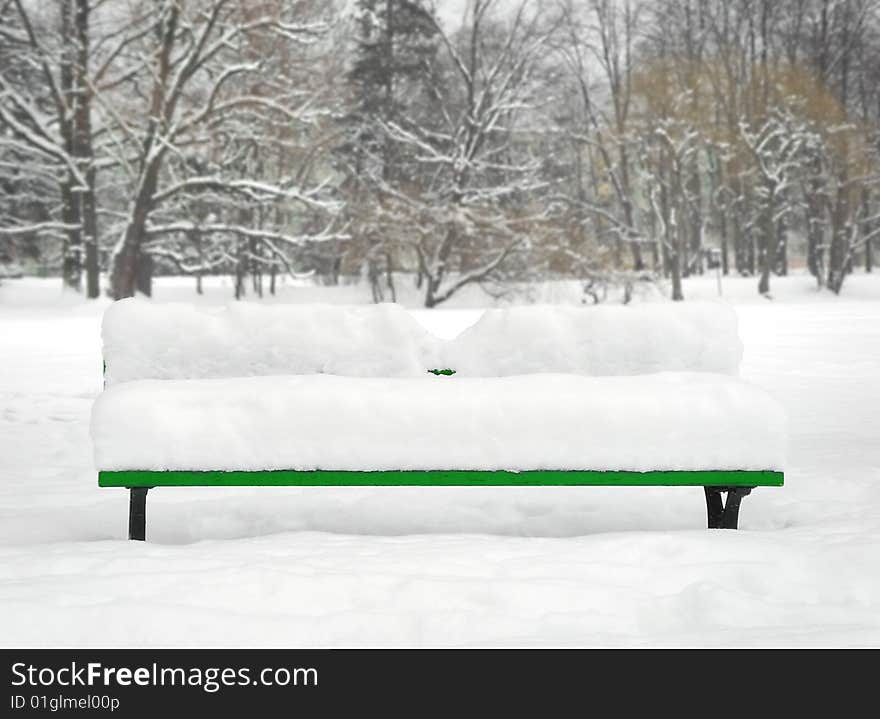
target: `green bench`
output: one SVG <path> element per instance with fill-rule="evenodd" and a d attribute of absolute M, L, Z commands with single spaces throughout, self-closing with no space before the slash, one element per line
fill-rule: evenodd
<path fill-rule="evenodd" d="M 611 470 L 588 466 L 576 469 L 552 469 L 553 456 L 543 460 L 551 468 L 514 471 L 490 469 L 437 469 L 436 458 L 432 469 L 374 469 L 359 471 L 350 469 L 311 469 L 219 470 L 211 468 L 211 453 L 192 458 L 187 455 L 188 434 L 199 432 L 201 422 L 190 419 L 181 431 L 183 436 L 159 428 L 142 442 L 155 449 L 137 454 L 141 444 L 134 442 L 135 450 L 116 452 L 115 445 L 127 443 L 126 436 L 146 436 L 152 426 L 164 423 L 164 418 L 202 411 L 206 422 L 210 422 L 215 412 L 208 404 L 213 400 L 213 393 L 203 395 L 207 404 L 202 410 L 190 406 L 198 400 L 185 399 L 174 405 L 177 388 L 184 394 L 205 381 L 202 377 L 226 377 L 225 359 L 207 367 L 194 364 L 199 344 L 172 346 L 170 337 L 160 338 L 160 350 L 148 345 L 128 347 L 164 327 L 167 316 L 175 337 L 192 337 L 202 331 L 202 327 L 215 323 L 210 330 L 210 339 L 216 342 L 233 322 L 229 317 L 178 306 L 168 306 L 117 302 L 107 313 L 112 322 L 104 321 L 105 356 L 110 355 L 105 366 L 105 378 L 114 380 L 96 404 L 104 406 L 93 414 L 93 435 L 97 446 L 98 482 L 100 487 L 129 489 L 129 537 L 134 540 L 144 540 L 146 536 L 146 500 L 149 489 L 169 487 L 290 486 L 300 487 L 429 486 L 495 487 L 548 486 L 679 486 L 702 487 L 705 495 L 708 528 L 737 529 L 741 500 L 757 487 L 778 487 L 783 485 L 784 473 L 777 469 L 732 469 L 729 465 L 706 470 L 654 471 Z M 231 399 L 232 407 L 250 404 L 252 391 L 256 393 L 289 383 L 299 377 L 323 373 L 291 355 L 296 350 L 285 348 L 267 359 L 264 354 L 245 368 L 250 375 L 258 375 L 259 382 L 239 390 L 238 399 Z M 420 392 L 434 392 L 430 402 L 440 405 L 446 395 L 455 395 L 463 403 L 461 388 L 479 388 L 484 380 L 472 378 L 463 380 L 451 369 L 428 369 L 436 378 L 390 380 L 388 387 L 389 396 L 414 381 Z M 299 323 L 297 332 L 304 341 L 308 339 L 307 308 L 262 310 L 246 308 L 247 323 L 233 317 L 242 326 L 263 323 L 263 314 L 270 315 L 274 322 L 254 331 L 269 336 L 280 331 L 276 320 L 280 317 L 288 328 Z M 694 374 L 679 380 L 661 375 L 651 375 L 637 387 L 657 388 L 658 403 L 666 403 L 710 375 Z M 400 309 L 345 310 L 356 315 L 359 323 L 384 322 L 375 332 L 387 331 L 388 315 L 393 316 L 395 326 L 410 321 Z M 588 410 L 593 402 L 603 412 L 609 412 L 609 399 L 590 393 L 607 385 L 613 388 L 620 386 L 620 380 L 601 376 L 584 381 L 583 401 Z M 164 453 L 170 444 L 175 445 L 167 451 L 178 460 L 162 460 L 167 463 L 175 461 L 203 467 L 199 471 L 157 468 L 137 469 L 138 464 L 149 465 L 155 456 Z M 336 385 L 325 374 L 322 386 L 352 388 L 356 395 L 359 391 L 358 378 L 336 378 Z M 770 403 L 753 412 L 753 417 L 763 417 L 776 412 L 771 400 L 762 394 L 755 394 L 758 403 Z M 739 380 L 724 377 L 717 395 L 722 398 L 739 388 Z M 397 343 L 402 345 L 410 334 L 415 342 L 425 343 L 421 328 L 408 327 Z M 648 438 L 654 427 L 650 422 L 636 430 L 633 445 Z M 692 391 L 694 412 L 703 411 L 705 392 L 699 389 Z M 683 430 L 672 435 L 672 440 L 686 447 L 691 437 Z M 770 429 L 756 428 L 754 437 L 763 437 L 767 432 L 781 434 L 781 430 L 774 424 Z M 237 351 L 242 339 L 236 339 L 227 351 L 216 345 L 209 348 L 210 352 Z M 293 366 L 292 377 L 266 377 L 286 369 L 288 361 Z M 390 457 L 399 456 L 404 449 L 390 441 L 388 448 Z M 188 330 L 182 334 L 173 324 L 189 317 Z M 510 386 L 517 387 L 531 388 L 523 378 L 512 378 Z M 235 379 L 246 372 L 234 365 L 228 370 Z M 292 432 L 308 431 L 308 416 Z M 158 406 L 154 418 L 143 418 L 144 414 L 152 411 L 154 401 Z M 591 425 L 593 434 L 601 428 L 602 416 Z M 276 427 L 286 421 L 283 415 L 275 418 L 270 426 Z M 749 452 L 749 438 L 745 438 L 740 456 Z M 375 377 L 364 385 L 376 394 Z M 353 345 L 357 342 L 359 330 L 349 330 Z M 344 436 L 356 439 L 357 431 L 349 428 Z M 718 436 L 730 436 L 733 430 L 726 427 Z M 347 411 L 343 401 L 338 410 L 341 418 Z M 335 315 L 330 311 L 321 321 L 330 322 Z M 466 428 L 459 433 L 459 442 L 469 435 Z M 535 411 L 546 414 L 553 403 Z M 551 375 L 563 383 L 568 375 Z M 428 361 L 418 353 L 415 364 Z M 226 385 L 217 385 L 218 394 L 226 391 Z M 147 361 L 142 358 L 152 352 L 157 356 Z M 430 351 L 421 344 L 418 351 L 423 354 Z M 330 353 L 330 349 L 320 347 L 315 352 Z M 585 442 L 595 437 L 585 430 Z M 326 308 L 313 310 L 318 314 L 329 312 Z M 497 462 L 503 467 L 506 459 L 503 455 Z M 748 392 L 761 393 L 757 388 L 748 388 Z M 402 375 L 411 376 L 411 372 L 406 367 Z M 442 427 L 434 431 L 445 437 Z M 173 405 L 166 412 L 162 403 Z M 579 330 L 576 326 L 566 331 L 573 333 Z M 468 355 L 463 348 L 460 355 L 467 359 Z M 228 436 L 235 441 L 239 436 L 234 433 Z M 579 322 L 580 315 L 575 315 L 572 321 Z M 524 401 L 534 404 L 537 400 L 532 398 Z M 235 365 L 236 359 L 229 359 L 228 364 Z M 722 410 L 720 422 L 727 415 Z M 740 424 L 749 425 L 747 417 Z M 709 383 L 706 393 L 715 386 Z M 779 463 L 772 459 L 767 466 Z M 120 427 L 128 422 L 131 428 Z M 336 391 L 337 399 L 344 393 Z M 261 442 L 262 435 L 254 435 Z M 292 456 L 292 465 L 298 457 Z M 472 361 L 469 369 L 474 373 Z"/>
<path fill-rule="evenodd" d="M 337 486 L 633 486 L 691 486 L 704 488 L 707 510 L 708 528 L 737 529 L 740 501 L 758 486 L 783 486 L 783 473 L 776 471 L 665 471 L 643 472 L 621 471 L 554 471 L 544 470 L 515 472 L 501 471 L 294 471 L 277 470 L 269 471 L 99 471 L 99 487 L 127 487 L 130 491 L 129 514 L 129 539 L 144 540 L 146 536 L 146 499 L 148 490 L 161 487 L 295 486 L 302 487 Z"/>

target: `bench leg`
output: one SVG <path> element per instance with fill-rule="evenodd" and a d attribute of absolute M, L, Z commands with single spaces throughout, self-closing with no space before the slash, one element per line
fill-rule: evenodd
<path fill-rule="evenodd" d="M 146 499 L 149 488 L 145 487 L 131 487 L 130 492 L 129 515 L 129 540 L 145 541 L 146 515 Z"/>
<path fill-rule="evenodd" d="M 737 529 L 739 509 L 742 499 L 752 491 L 752 487 L 708 487 L 704 487 L 707 508 L 708 528 Z M 727 499 L 725 503 L 722 498 L 722 493 L 727 493 Z"/>

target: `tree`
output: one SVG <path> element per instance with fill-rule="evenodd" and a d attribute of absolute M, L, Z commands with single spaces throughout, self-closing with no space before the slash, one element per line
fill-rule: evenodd
<path fill-rule="evenodd" d="M 700 150 L 700 135 L 693 127 L 670 118 L 658 117 L 652 133 L 647 136 L 642 158 L 642 164 L 647 193 L 655 219 L 654 226 L 658 228 L 658 237 L 662 247 L 664 267 L 668 268 L 672 289 L 671 298 L 676 301 L 684 299 L 682 283 L 683 268 L 687 261 L 687 219 L 690 215 L 694 200 L 688 180 L 693 158 Z"/>
<path fill-rule="evenodd" d="M 90 6 L 88 0 L 63 0 L 56 5 L 57 16 L 36 15 L 36 7 L 19 0 L 13 0 L 14 12 L 5 12 L 12 25 L 2 31 L 10 50 L 0 72 L 0 121 L 8 130 L 0 136 L 0 148 L 21 160 L 26 173 L 41 180 L 35 184 L 48 188 L 47 177 L 57 177 L 54 190 L 60 200 L 60 212 L 50 211 L 42 221 L 31 225 L 18 223 L 11 231 L 16 234 L 62 230 L 65 238 L 62 273 L 65 285 L 80 290 L 82 267 L 86 270 L 88 298 L 99 296 L 98 236 L 95 158 L 92 135 L 92 98 L 90 72 Z"/>
<path fill-rule="evenodd" d="M 349 191 L 348 214 L 357 230 L 354 241 L 366 264 L 374 302 L 385 300 L 384 284 L 394 301 L 396 294 L 393 279 L 396 226 L 393 221 L 389 222 L 385 211 L 395 203 L 377 184 L 367 181 L 371 177 L 380 177 L 384 185 L 402 193 L 413 183 L 411 161 L 396 145 L 384 128 L 390 123 L 396 123 L 405 107 L 411 121 L 421 125 L 428 121 L 423 109 L 428 107 L 427 88 L 438 46 L 436 21 L 431 12 L 422 2 L 411 0 L 358 0 L 354 59 L 346 77 L 351 95 L 351 106 L 343 121 L 345 141 L 336 149 L 345 166 Z"/>
<path fill-rule="evenodd" d="M 776 265 L 778 254 L 784 245 L 779 238 L 784 236 L 786 219 L 795 207 L 795 202 L 789 197 L 796 185 L 796 177 L 805 165 L 804 147 L 816 143 L 816 138 L 804 124 L 783 111 L 772 114 L 759 128 L 753 129 L 744 124 L 741 128 L 742 140 L 754 157 L 755 178 L 753 183 L 757 217 L 751 225 L 759 239 L 759 262 L 761 270 L 758 292 L 765 295 L 770 292 L 770 276 Z"/>
<path fill-rule="evenodd" d="M 612 235 L 614 264 L 619 269 L 622 265 L 622 244 L 628 245 L 632 254 L 632 267 L 636 272 L 643 270 L 642 245 L 646 239 L 637 219 L 637 191 L 632 180 L 634 139 L 631 126 L 633 63 L 641 5 L 627 1 L 621 4 L 605 0 L 593 0 L 578 6 L 569 0 L 563 7 L 562 35 L 557 44 L 557 51 L 563 60 L 566 79 L 572 83 L 572 96 L 578 100 L 573 116 L 579 120 L 566 129 L 579 157 L 585 147 L 588 154 L 592 192 L 585 191 L 582 171 L 578 170 L 576 196 L 567 200 L 593 216 L 595 233 Z M 603 84 L 596 88 L 593 79 L 596 66 Z M 606 185 L 610 191 L 604 193 L 601 188 Z"/>
<path fill-rule="evenodd" d="M 678 120 L 699 130 L 704 148 L 693 157 L 688 180 L 691 212 L 689 254 L 684 271 L 698 258 L 704 230 L 718 234 L 725 266 L 730 233 L 736 269 L 742 274 L 760 274 L 759 291 L 768 292 L 770 274 L 788 272 L 788 238 L 792 230 L 806 237 L 807 265 L 820 283 L 837 292 L 859 253 L 868 255 L 874 229 L 870 202 L 878 171 L 869 128 L 876 127 L 878 107 L 867 101 L 870 72 L 864 48 L 871 29 L 877 27 L 877 3 L 873 0 L 793 0 L 783 3 L 747 0 L 725 3 L 708 0 L 666 0 L 655 5 L 652 29 L 640 50 L 641 65 L 635 75 L 636 94 L 649 115 L 673 106 Z"/>
<path fill-rule="evenodd" d="M 544 17 L 531 3 L 523 2 L 509 14 L 492 12 L 497 4 L 491 0 L 478 0 L 470 5 L 463 26 L 454 34 L 435 24 L 444 49 L 430 86 L 436 118 L 433 125 L 417 122 L 406 112 L 396 120 L 382 123 L 385 131 L 398 150 L 410 157 L 426 181 L 413 196 L 397 191 L 379 177 L 372 178 L 410 214 L 421 221 L 407 242 L 413 250 L 424 282 L 426 307 L 433 307 L 449 299 L 464 286 L 496 279 L 510 264 L 513 255 L 528 248 L 552 208 L 536 206 L 536 193 L 547 185 L 540 177 L 542 161 L 532 154 L 541 131 L 536 119 L 540 86 L 537 77 L 559 19 Z"/>
<path fill-rule="evenodd" d="M 230 0 L 204 0 L 190 7 L 173 0 L 161 0 L 154 15 L 133 20 L 128 31 L 139 38 L 136 66 L 122 70 L 125 85 L 146 86 L 142 101 L 136 93 L 132 104 L 119 110 L 104 98 L 101 107 L 120 139 L 115 163 L 125 171 L 130 189 L 128 208 L 113 255 L 110 276 L 113 297 L 132 296 L 137 289 L 149 293 L 150 256 L 177 257 L 156 241 L 166 236 L 198 234 L 200 238 L 236 239 L 238 262 L 244 262 L 253 240 L 278 255 L 280 242 L 300 247 L 304 242 L 339 237 L 329 216 L 317 230 L 309 222 L 302 233 L 254 227 L 250 210 L 280 204 L 300 206 L 304 212 L 325 215 L 338 208 L 326 183 L 312 182 L 308 172 L 290 171 L 264 182 L 260 160 L 249 161 L 246 152 L 259 147 L 257 138 L 243 142 L 242 119 L 260 114 L 266 123 L 317 124 L 322 111 L 313 107 L 314 94 L 288 91 L 276 97 L 260 91 L 265 60 L 261 57 L 242 58 L 241 48 L 254 34 L 271 33 L 284 43 L 295 45 L 312 42 L 326 32 L 327 24 L 314 16 L 300 16 L 307 8 L 303 3 L 266 3 L 251 11 Z M 162 221 L 199 194 L 244 203 L 217 222 L 199 225 L 190 221 Z M 214 161 L 207 163 L 187 162 L 190 148 L 202 148 Z"/>

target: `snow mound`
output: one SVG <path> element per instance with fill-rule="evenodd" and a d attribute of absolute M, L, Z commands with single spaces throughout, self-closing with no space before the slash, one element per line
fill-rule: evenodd
<path fill-rule="evenodd" d="M 503 376 L 544 372 L 569 373 L 591 375 L 636 375 L 664 371 L 695 371 L 737 375 L 743 351 L 734 310 L 720 303 L 675 303 L 588 307 L 545 306 L 539 305 L 487 310 L 477 322 L 443 348 L 444 364 L 467 376 Z"/>
<path fill-rule="evenodd" d="M 780 405 L 761 389 L 735 378 L 704 373 L 661 373 L 649 376 L 600 378 L 549 374 L 495 378 L 360 378 L 326 375 L 131 382 L 109 388 L 95 401 L 91 428 L 99 470 L 432 470 L 618 469 L 623 470 L 766 470 L 783 468 L 786 420 Z"/>
<path fill-rule="evenodd" d="M 102 330 L 106 385 L 145 379 L 187 379 L 269 375 L 291 375 L 323 373 L 358 376 L 422 376 L 435 353 L 436 339 L 399 305 L 391 304 L 356 306 L 320 305 L 263 305 L 240 303 L 224 307 L 196 307 L 188 304 L 154 303 L 137 299 L 125 299 L 111 305 L 105 313 Z"/>

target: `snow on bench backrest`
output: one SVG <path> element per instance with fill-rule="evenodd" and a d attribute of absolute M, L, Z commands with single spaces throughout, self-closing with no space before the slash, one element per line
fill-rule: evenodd
<path fill-rule="evenodd" d="M 242 303 L 220 308 L 205 308 L 184 304 L 163 304 L 128 298 L 115 303 L 105 312 L 102 330 L 106 385 L 142 379 L 184 379 L 324 373 L 357 376 L 424 376 L 436 353 L 437 340 L 400 306 L 391 304 L 356 306 L 310 305 L 262 305 Z"/>
<path fill-rule="evenodd" d="M 466 330 L 443 349 L 444 362 L 462 376 L 502 376 L 543 372 L 571 373 L 589 375 L 637 375 L 663 371 L 700 371 L 736 375 L 742 355 L 742 344 L 738 336 L 736 315 L 733 310 L 721 304 L 689 302 L 619 306 L 565 307 L 561 306 L 527 306 L 487 310 L 476 324 Z"/>

